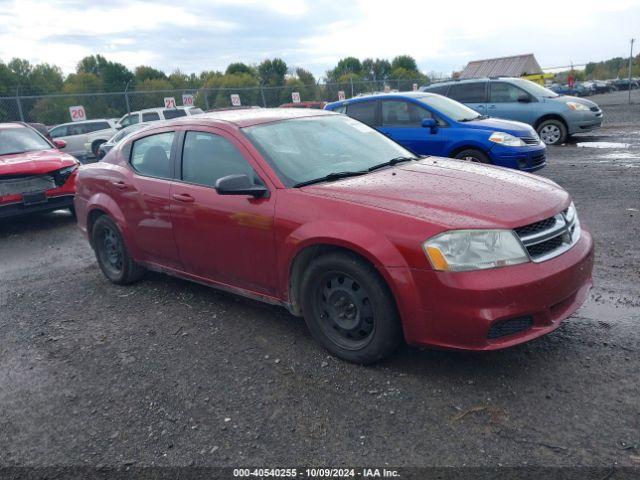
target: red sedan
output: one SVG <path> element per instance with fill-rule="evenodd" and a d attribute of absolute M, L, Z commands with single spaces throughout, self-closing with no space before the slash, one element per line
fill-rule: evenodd
<path fill-rule="evenodd" d="M 0 218 L 32 213 L 68 208 L 73 210 L 73 199 L 75 192 L 75 177 L 79 162 L 73 157 L 58 150 L 65 147 L 65 141 L 50 141 L 28 125 L 20 123 L 2 123 L 0 127 Z"/>
<path fill-rule="evenodd" d="M 351 361 L 369 364 L 390 354 L 404 338 L 410 344 L 469 350 L 491 350 L 512 346 L 551 332 L 583 303 L 590 287 L 593 258 L 593 238 L 582 228 L 569 194 L 550 180 L 500 168 L 435 157 L 418 158 L 382 134 L 344 115 L 309 109 L 255 109 L 212 113 L 155 124 L 118 145 L 102 162 L 81 167 L 75 204 L 80 228 L 86 232 L 103 273 L 114 283 L 125 284 L 138 280 L 148 268 L 287 307 L 293 314 L 303 316 L 313 336 L 335 355 Z"/>

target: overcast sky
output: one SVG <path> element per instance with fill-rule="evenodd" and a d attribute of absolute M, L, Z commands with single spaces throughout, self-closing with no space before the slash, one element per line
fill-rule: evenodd
<path fill-rule="evenodd" d="M 422 71 L 447 73 L 462 67 L 470 60 L 533 52 L 544 68 L 628 55 L 630 37 L 640 38 L 640 0 L 529 0 L 422 1 L 392 0 L 381 2 L 358 0 L 181 0 L 152 2 L 131 0 L 0 0 L 0 59 L 6 62 L 13 57 L 25 58 L 34 63 L 47 62 L 59 65 L 65 73 L 72 72 L 78 60 L 87 55 L 98 53 L 132 68 L 143 63 L 169 72 L 178 69 L 188 73 L 214 69 L 222 70 L 231 62 L 257 63 L 266 58 L 281 57 L 291 66 L 302 66 L 320 76 L 343 56 L 390 58 L 405 53 L 415 57 Z"/>

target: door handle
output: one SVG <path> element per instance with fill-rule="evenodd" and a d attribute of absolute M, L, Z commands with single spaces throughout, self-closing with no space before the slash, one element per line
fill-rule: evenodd
<path fill-rule="evenodd" d="M 178 201 L 186 203 L 193 203 L 195 200 L 195 198 L 188 194 L 172 194 L 173 198 Z"/>
<path fill-rule="evenodd" d="M 127 186 L 125 182 L 121 181 L 111 181 L 112 185 L 119 189 L 123 189 Z"/>

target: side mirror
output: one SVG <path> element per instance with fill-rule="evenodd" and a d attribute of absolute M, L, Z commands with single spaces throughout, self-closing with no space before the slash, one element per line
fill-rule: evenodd
<path fill-rule="evenodd" d="M 529 95 L 523 94 L 518 97 L 517 100 L 520 103 L 530 103 L 531 101 L 531 99 Z"/>
<path fill-rule="evenodd" d="M 121 124 L 117 123 L 114 126 L 114 127 L 116 130 L 120 130 L 124 127 Z"/>
<path fill-rule="evenodd" d="M 438 127 L 437 122 L 435 119 L 431 118 L 424 118 L 421 123 L 422 128 L 429 128 L 432 134 L 436 133 Z"/>
<path fill-rule="evenodd" d="M 52 142 L 55 147 L 59 149 L 64 149 L 67 145 L 66 141 L 57 139 L 54 139 Z"/>
<path fill-rule="evenodd" d="M 218 194 L 223 195 L 249 195 L 255 198 L 260 198 L 268 196 L 269 191 L 264 185 L 255 185 L 246 174 L 236 174 L 223 177 L 217 180 L 216 183 L 215 188 Z"/>

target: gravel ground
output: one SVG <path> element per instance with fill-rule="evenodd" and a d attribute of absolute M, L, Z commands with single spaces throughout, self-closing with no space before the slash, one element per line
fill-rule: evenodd
<path fill-rule="evenodd" d="M 156 273 L 132 287 L 110 285 L 99 271 L 90 248 L 65 212 L 0 222 L 0 465 L 147 465 L 292 466 L 297 465 L 502 466 L 640 466 L 640 338 L 637 327 L 640 316 L 640 225 L 640 146 L 637 110 L 612 105 L 603 107 L 612 126 L 549 149 L 549 166 L 541 172 L 572 192 L 583 224 L 593 233 L 598 247 L 591 300 L 555 333 L 516 348 L 482 355 L 403 348 L 385 363 L 372 367 L 355 366 L 330 357 L 310 338 L 303 322 L 278 309 Z M 613 148 L 593 148 L 593 142 L 616 142 Z"/>

